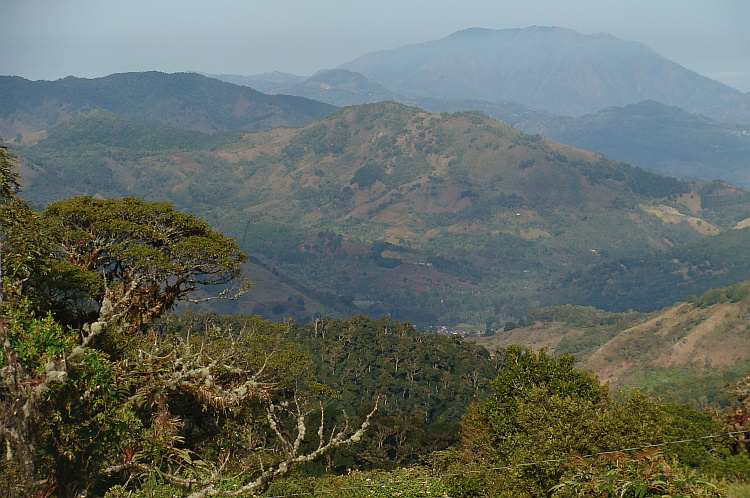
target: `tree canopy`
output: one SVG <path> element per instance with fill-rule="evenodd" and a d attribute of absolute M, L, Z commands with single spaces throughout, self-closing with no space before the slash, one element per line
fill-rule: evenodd
<path fill-rule="evenodd" d="M 59 274 L 69 279 L 74 274 L 82 285 L 73 294 L 67 282 L 52 283 L 50 287 L 58 301 L 63 301 L 66 308 L 75 309 L 78 320 L 112 321 L 116 317 L 122 317 L 130 328 L 140 330 L 203 285 L 226 285 L 242 276 L 240 266 L 247 259 L 234 241 L 213 230 L 202 220 L 176 210 L 168 203 L 154 203 L 132 198 L 119 200 L 80 197 L 49 205 L 42 214 L 54 244 Z M 228 296 L 226 289 L 221 296 Z"/>

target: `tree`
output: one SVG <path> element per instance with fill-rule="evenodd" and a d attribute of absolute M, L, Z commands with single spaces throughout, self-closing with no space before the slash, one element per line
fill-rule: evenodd
<path fill-rule="evenodd" d="M 750 439 L 747 432 L 750 431 L 750 374 L 746 374 L 741 378 L 733 382 L 726 385 L 724 389 L 728 397 L 733 398 L 736 402 L 723 412 L 716 411 L 714 414 L 716 420 L 720 421 L 728 431 L 736 433 L 733 435 L 734 441 L 734 452 L 741 455 L 750 456 Z"/>
<path fill-rule="evenodd" d="M 195 496 L 237 496 L 264 490 L 274 478 L 337 447 L 359 441 L 378 405 L 355 427 L 347 421 L 331 427 L 322 406 L 331 389 L 312 381 L 309 359 L 281 337 L 285 326 L 254 319 L 238 330 L 211 328 L 180 334 L 164 330 L 147 332 L 152 321 L 202 286 L 228 284 L 241 276 L 240 264 L 246 259 L 233 241 L 210 229 L 207 224 L 164 203 L 150 203 L 135 199 L 99 200 L 87 196 L 50 205 L 40 217 L 17 197 L 18 185 L 3 147 L 0 189 L 4 247 L 2 290 L 7 299 L 0 302 L 0 439 L 6 457 L 0 460 L 0 488 L 18 496 L 79 496 L 122 492 L 157 485 Z M 231 286 L 216 297 L 229 297 Z"/>
<path fill-rule="evenodd" d="M 2 138 L 0 138 L 0 202 L 5 203 L 14 198 L 21 189 L 19 181 L 20 177 L 13 169 L 15 156 L 10 153 L 8 146 L 4 144 Z"/>
<path fill-rule="evenodd" d="M 7 246 L 16 226 L 18 225 L 19 204 L 16 195 L 21 189 L 18 176 L 13 169 L 14 165 L 13 161 L 15 157 L 9 152 L 9 148 L 0 140 L 0 283 L 4 280 L 6 276 L 3 265 L 3 251 L 8 252 Z M 0 302 L 4 299 L 3 285 L 0 285 Z"/>
<path fill-rule="evenodd" d="M 310 360 L 282 337 L 284 324 L 275 324 L 255 318 L 238 331 L 215 328 L 184 335 L 161 333 L 161 337 L 90 327 L 86 330 L 74 330 L 61 326 L 50 316 L 38 318 L 24 305 L 9 306 L 6 302 L 0 332 L 5 354 L 0 357 L 0 434 L 7 456 L 0 465 L 0 486 L 22 496 L 47 495 L 53 491 L 62 496 L 103 495 L 109 488 L 122 491 L 167 487 L 169 494 L 184 493 L 193 496 L 239 496 L 262 491 L 276 478 L 298 465 L 315 459 L 340 446 L 359 442 L 377 406 L 367 414 L 362 424 L 353 427 L 344 416 L 343 424 L 331 427 L 322 406 L 330 390 L 310 379 Z"/>
<path fill-rule="evenodd" d="M 42 213 L 55 248 L 57 280 L 50 280 L 48 290 L 58 308 L 73 311 L 70 323 L 80 326 L 86 323 L 116 323 L 119 319 L 131 331 L 142 330 L 156 318 L 172 308 L 178 300 L 191 300 L 188 296 L 202 286 L 227 284 L 241 277 L 240 265 L 248 259 L 237 247 L 236 242 L 211 229 L 204 221 L 176 210 L 169 203 L 154 203 L 132 198 L 99 200 L 89 197 L 79 197 L 49 205 Z M 220 292 L 219 297 L 230 297 L 233 288 Z M 79 284 L 71 288 L 71 279 Z M 241 287 L 234 298 L 245 291 Z"/>
<path fill-rule="evenodd" d="M 573 397 L 579 402 L 596 407 L 607 402 L 607 388 L 601 385 L 593 374 L 574 368 L 575 358 L 568 354 L 564 354 L 558 357 L 548 354 L 544 349 L 537 354 L 529 349 L 518 346 L 509 346 L 503 353 L 502 363 L 506 366 L 491 383 L 492 393 L 484 402 L 474 405 L 465 415 L 463 424 L 466 441 L 483 453 L 491 451 L 503 461 L 507 460 L 507 454 L 511 453 L 518 436 L 518 417 L 520 405 L 528 402 L 533 394 L 538 393 L 534 389 L 543 389 L 547 396 L 556 396 L 562 398 Z"/>
<path fill-rule="evenodd" d="M 608 396 L 606 387 L 592 374 L 575 368 L 575 359 L 567 353 L 556 357 L 543 350 L 538 353 L 519 346 L 509 346 L 504 354 L 505 368 L 492 383 L 492 394 L 485 400 L 472 406 L 465 415 L 462 425 L 467 457 L 476 465 L 511 466 L 496 480 L 490 477 L 479 477 L 475 479 L 489 479 L 478 488 L 495 490 L 496 495 L 507 493 L 523 496 L 545 496 L 570 470 L 563 460 L 573 453 L 586 454 L 656 442 L 663 432 L 663 420 L 658 401 L 636 392 L 620 404 L 613 404 Z M 526 462 L 544 462 L 537 465 L 514 467 Z"/>

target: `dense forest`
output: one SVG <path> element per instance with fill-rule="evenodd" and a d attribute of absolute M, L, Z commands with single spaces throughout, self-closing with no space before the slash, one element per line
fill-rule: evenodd
<path fill-rule="evenodd" d="M 175 209 L 171 204 L 127 197 L 117 200 L 83 196 L 52 203 L 37 212 L 22 199 L 13 156 L 4 144 L 0 150 L 0 222 L 3 226 L 0 298 L 0 334 L 4 354 L 0 356 L 0 437 L 6 452 L 0 463 L 0 486 L 7 496 L 103 496 L 107 497 L 309 495 L 325 492 L 327 496 L 720 496 L 728 490 L 739 490 L 750 471 L 746 433 L 750 418 L 750 376 L 726 387 L 734 402 L 724 410 L 701 411 L 634 391 L 613 393 L 592 374 L 576 367 L 574 356 L 511 346 L 493 354 L 458 337 L 427 334 L 405 322 L 357 316 L 346 319 L 317 319 L 303 325 L 271 322 L 255 316 L 190 313 L 168 314 L 178 303 L 200 299 L 232 299 L 249 290 L 240 268 L 247 258 L 238 245 L 195 216 Z M 693 300 L 698 307 L 725 298 L 709 294 Z M 214 295 L 193 292 L 202 288 L 220 291 Z M 382 248 L 383 265 L 392 257 Z"/>

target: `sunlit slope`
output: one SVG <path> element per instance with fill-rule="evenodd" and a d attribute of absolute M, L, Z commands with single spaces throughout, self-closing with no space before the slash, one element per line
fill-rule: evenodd
<path fill-rule="evenodd" d="M 509 325 L 494 336 L 478 341 L 491 349 L 505 347 L 511 344 L 524 344 L 538 349 L 544 347 L 573 354 L 581 360 L 581 367 L 596 373 L 614 389 L 636 386 L 649 390 L 672 401 L 704 403 L 728 403 L 719 394 L 724 382 L 738 378 L 750 370 L 750 280 L 710 291 L 699 297 L 690 296 L 687 301 L 650 313 L 609 313 L 589 307 L 564 306 L 534 310 L 515 326 Z M 712 393 L 712 398 L 701 398 Z"/>

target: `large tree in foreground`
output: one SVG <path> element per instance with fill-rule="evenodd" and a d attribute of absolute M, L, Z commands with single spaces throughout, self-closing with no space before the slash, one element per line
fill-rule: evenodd
<path fill-rule="evenodd" d="M 375 409 L 357 424 L 341 423 L 332 427 L 323 404 L 330 390 L 312 380 L 309 359 L 283 338 L 285 324 L 273 324 L 254 317 L 239 330 L 207 329 L 186 335 L 129 333 L 127 328 L 110 329 L 103 324 L 78 331 L 62 327 L 50 317 L 36 318 L 22 302 L 15 306 L 4 303 L 0 335 L 5 353 L 0 358 L 0 438 L 5 454 L 0 464 L 0 487 L 20 496 L 48 496 L 53 490 L 57 496 L 100 496 L 110 490 L 116 497 L 165 487 L 167 493 L 197 496 L 243 496 L 266 489 L 271 482 L 297 465 L 316 459 L 339 446 L 359 442 Z"/>
<path fill-rule="evenodd" d="M 141 330 L 156 318 L 172 308 L 177 301 L 189 299 L 189 294 L 205 285 L 223 285 L 237 281 L 242 272 L 239 266 L 248 259 L 238 248 L 236 242 L 213 230 L 202 220 L 174 209 L 171 204 L 150 202 L 127 197 L 121 200 L 78 197 L 49 205 L 42 214 L 55 245 L 59 281 L 49 280 L 50 293 L 58 305 L 75 312 L 74 321 L 81 323 L 99 321 L 110 323 L 117 318 L 130 330 Z M 242 287 L 232 296 L 233 289 L 225 289 L 218 297 L 234 297 L 243 292 Z M 71 281 L 78 282 L 78 286 L 70 286 Z"/>

